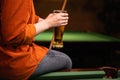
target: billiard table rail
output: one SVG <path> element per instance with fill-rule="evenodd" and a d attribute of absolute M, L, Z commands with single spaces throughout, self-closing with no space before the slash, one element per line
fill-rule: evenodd
<path fill-rule="evenodd" d="M 77 69 L 65 70 L 56 72 L 52 72 L 45 74 L 41 75 L 38 79 L 39 80 L 85 80 L 90 79 L 93 80 L 91 79 L 96 80 L 94 79 L 106 80 L 110 79 L 111 80 L 119 80 L 120 79 L 120 69 L 111 67 L 101 67 L 99 68 L 91 68 Z M 113 77 L 105 77 L 106 75 L 110 75 L 104 70 L 102 69 L 106 69 L 111 71 L 112 69 L 113 74 L 117 69 L 117 74 L 115 74 L 116 76 L 112 78 Z M 117 79 L 118 77 L 119 79 Z"/>

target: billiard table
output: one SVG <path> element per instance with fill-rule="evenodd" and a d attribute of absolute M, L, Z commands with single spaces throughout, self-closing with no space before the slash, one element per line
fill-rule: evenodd
<path fill-rule="evenodd" d="M 74 65 L 73 63 L 73 67 L 95 67 L 101 66 L 105 65 L 104 62 L 108 60 L 111 64 L 110 59 L 107 58 L 112 54 L 108 53 L 111 52 L 111 47 L 113 48 L 117 47 L 118 49 L 119 45 L 120 39 L 112 37 L 112 36 L 105 35 L 97 33 L 91 32 L 85 32 L 69 31 L 65 31 L 63 36 L 64 48 L 61 50 L 67 53 L 72 58 Z M 102 70 L 80 70 L 78 71 L 73 71 L 67 72 L 63 71 L 57 72 L 53 72 L 49 73 L 39 76 L 39 79 L 37 80 L 120 80 L 120 71 L 118 71 L 118 77 L 113 79 L 108 79 L 104 78 L 105 72 Z M 47 47 L 48 46 L 52 38 L 53 32 L 51 31 L 47 31 L 40 34 L 35 37 L 35 41 L 38 42 L 36 43 L 42 45 L 42 43 L 47 43 Z M 103 56 L 107 56 L 104 61 Z M 88 62 L 86 61 L 84 60 L 88 60 Z M 97 57 L 97 61 L 96 59 Z M 107 51 L 104 51 L 105 50 Z M 102 62 L 103 61 L 103 64 Z M 92 66 L 91 65 L 92 63 Z M 97 65 L 99 66 L 96 66 Z"/>
<path fill-rule="evenodd" d="M 97 42 L 108 42 L 113 41 L 120 42 L 120 39 L 115 38 L 107 35 L 99 34 L 101 33 L 90 32 L 86 32 L 72 31 L 65 31 L 63 37 L 63 41 L 68 42 L 77 42 L 82 41 L 80 42 L 84 41 L 88 42 L 86 41 Z M 46 31 L 40 34 L 35 37 L 35 41 L 50 41 L 52 38 L 53 32 L 51 31 Z"/>
<path fill-rule="evenodd" d="M 88 70 L 86 69 L 87 70 L 83 69 L 85 70 L 71 71 L 67 72 L 63 71 L 62 73 L 62 71 L 58 72 L 53 72 L 41 75 L 42 76 L 39 76 L 38 80 L 120 80 L 120 72 L 118 69 L 118 71 L 117 75 L 116 73 L 117 77 L 110 79 L 112 78 L 106 78 L 104 77 L 106 73 L 104 72 L 106 71 L 95 69 Z"/>
<path fill-rule="evenodd" d="M 70 56 L 73 62 L 73 67 L 75 68 L 84 67 L 82 68 L 87 67 L 97 67 L 107 65 L 111 66 L 120 67 L 120 57 L 119 59 L 120 55 L 117 53 L 115 53 L 116 50 L 120 50 L 120 39 L 110 36 L 98 33 L 92 32 L 88 32 L 72 31 L 65 31 L 63 37 L 63 43 L 64 47 L 60 49 L 56 49 L 63 52 Z M 46 31 L 40 34 L 35 37 L 35 42 L 39 45 L 40 45 L 44 46 L 49 47 L 51 39 L 52 39 L 53 32 L 51 31 Z"/>

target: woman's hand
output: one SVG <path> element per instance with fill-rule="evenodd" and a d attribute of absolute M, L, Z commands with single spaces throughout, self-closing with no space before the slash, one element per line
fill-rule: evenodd
<path fill-rule="evenodd" d="M 41 19 L 37 22 L 39 23 L 34 24 L 36 29 L 36 35 L 50 28 L 62 26 L 64 26 L 68 24 L 68 18 L 69 20 L 68 13 L 52 13 L 50 14 L 44 19 Z"/>
<path fill-rule="evenodd" d="M 49 14 L 45 20 L 46 23 L 48 24 L 49 28 L 53 27 L 64 26 L 68 24 L 68 18 L 69 20 L 68 13 L 52 13 L 50 14 Z"/>

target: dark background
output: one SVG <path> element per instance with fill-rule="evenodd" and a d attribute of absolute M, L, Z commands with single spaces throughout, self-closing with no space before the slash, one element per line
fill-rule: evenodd
<path fill-rule="evenodd" d="M 66 27 L 65 30 L 67 31 L 71 31 L 90 32 L 94 32 L 110 36 L 117 38 L 120 38 L 120 0 L 68 0 L 66 7 L 66 9 L 69 14 L 69 23 Z M 70 42 L 64 42 L 64 48 L 60 49 L 56 49 L 63 52 L 64 52 L 70 56 L 73 61 L 73 67 L 76 68 L 81 68 L 79 67 L 85 68 L 107 66 L 120 67 L 120 43 L 118 42 L 76 42 L 72 41 Z M 36 10 L 36 14 L 43 18 L 47 17 L 47 15 L 56 9 L 61 9 L 62 5 L 62 4 L 64 0 L 34 0 L 35 8 Z M 48 47 L 50 42 L 46 42 L 42 41 L 43 42 L 36 42 L 37 44 L 42 45 Z"/>
<path fill-rule="evenodd" d="M 120 38 L 120 0 L 68 0 L 67 3 L 65 10 L 69 13 L 69 23 L 66 27 L 66 30 L 73 31 L 90 32 L 96 32 L 113 36 L 114 37 Z M 57 9 L 61 9 L 64 0 L 34 0 L 35 7 L 36 11 L 36 14 L 43 18 L 48 17 L 46 16 L 54 10 Z"/>
<path fill-rule="evenodd" d="M 58 49 L 56 49 L 54 50 L 58 50 L 63 52 L 70 56 L 73 62 L 73 68 L 95 68 L 104 66 L 108 66 L 120 68 L 120 43 L 118 42 L 64 42 L 64 48 Z M 44 42 L 35 42 L 39 45 L 40 45 L 44 46 L 49 47 L 50 42 L 46 42 L 42 41 Z"/>

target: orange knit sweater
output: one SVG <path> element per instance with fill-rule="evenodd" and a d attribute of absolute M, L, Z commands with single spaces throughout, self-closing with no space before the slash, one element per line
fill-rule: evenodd
<path fill-rule="evenodd" d="M 34 71 L 39 63 L 43 58 L 46 54 L 48 50 L 46 47 L 39 46 L 37 45 L 33 42 L 35 34 L 36 34 L 36 30 L 34 24 L 34 23 L 38 21 L 38 17 L 35 14 L 34 6 L 33 4 L 33 0 L 2 0 L 2 4 L 0 12 L 0 23 L 1 21 L 0 30 L 0 80 L 1 78 L 4 80 L 27 80 Z"/>

